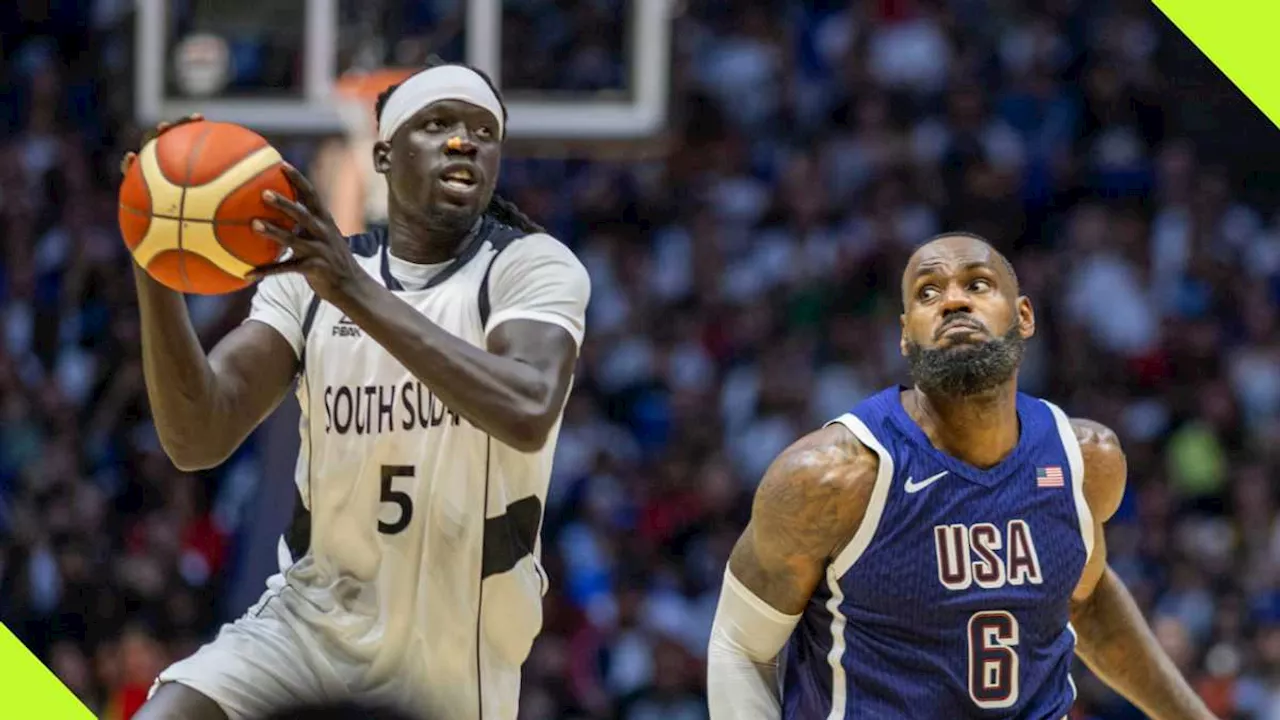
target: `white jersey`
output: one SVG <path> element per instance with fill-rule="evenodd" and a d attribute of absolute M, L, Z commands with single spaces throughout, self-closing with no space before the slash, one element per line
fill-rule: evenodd
<path fill-rule="evenodd" d="M 302 511 L 280 545 L 281 573 L 268 583 L 290 618 L 315 640 L 318 652 L 352 693 L 404 702 L 441 718 L 515 718 L 521 665 L 541 627 L 541 603 L 548 581 L 540 565 L 540 526 L 560 420 L 543 449 L 526 454 L 495 440 L 452 409 L 334 306 L 318 301 L 302 277 L 289 275 L 266 278 L 259 286 L 249 318 L 277 328 L 303 361 L 296 394 L 301 408 L 301 448 L 295 473 Z M 581 344 L 590 285 L 585 268 L 565 246 L 546 234 L 528 235 L 486 218 L 460 258 L 437 266 L 410 265 L 388 254 L 385 229 L 350 239 L 359 266 L 426 317 L 467 342 L 483 348 L 490 331 L 508 320 L 523 319 L 558 325 Z"/>

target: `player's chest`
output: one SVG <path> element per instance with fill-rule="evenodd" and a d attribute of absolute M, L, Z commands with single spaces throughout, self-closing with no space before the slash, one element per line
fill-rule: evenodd
<path fill-rule="evenodd" d="M 896 476 L 877 536 L 855 568 L 863 571 L 868 602 L 889 608 L 920 603 L 939 612 L 996 604 L 1014 607 L 1064 601 L 1079 580 L 1086 558 L 1083 531 L 1070 483 L 1042 485 L 1036 481 L 1045 471 L 1031 463 L 995 486 L 985 486 L 936 468 L 907 468 Z"/>
<path fill-rule="evenodd" d="M 334 307 L 321 304 L 307 340 L 304 371 L 307 385 L 302 395 L 315 430 L 331 440 L 349 439 L 356 442 L 368 437 L 392 439 L 407 436 L 437 437 L 472 427 L 429 386 L 416 377 L 365 329 Z M 400 293 L 403 300 L 428 321 L 455 336 L 480 346 L 483 335 L 474 301 L 454 286 L 421 293 Z"/>
<path fill-rule="evenodd" d="M 404 365 L 378 342 L 368 328 L 362 327 L 335 307 L 321 303 L 306 341 L 305 370 L 309 379 L 337 382 L 364 382 L 378 379 L 391 380 L 408 373 Z M 484 343 L 483 330 L 474 290 L 462 282 L 425 291 L 396 293 L 397 297 L 408 305 L 424 320 L 454 336 L 479 347 Z"/>

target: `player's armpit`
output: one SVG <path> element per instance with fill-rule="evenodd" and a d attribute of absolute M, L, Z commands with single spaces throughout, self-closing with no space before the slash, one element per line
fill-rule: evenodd
<path fill-rule="evenodd" d="M 1104 425 L 1087 419 L 1072 419 L 1071 423 L 1080 445 L 1084 468 L 1083 493 L 1092 518 L 1094 542 L 1093 550 L 1072 596 L 1075 603 L 1087 599 L 1106 570 L 1107 562 L 1105 524 L 1114 514 L 1122 501 L 1127 481 L 1127 462 L 1116 434 Z"/>
<path fill-rule="evenodd" d="M 1107 565 L 1107 550 L 1104 525 L 1115 513 L 1123 498 L 1127 470 L 1125 458 L 1116 435 L 1102 424 L 1073 418 L 1072 425 L 1079 440 L 1084 463 L 1084 496 L 1093 518 L 1094 548 L 1071 598 L 1070 620 L 1077 637 L 1076 653 L 1105 683 L 1153 718 L 1160 720 L 1206 719 L 1212 717 L 1159 645 L 1136 604 L 1118 576 Z"/>
<path fill-rule="evenodd" d="M 219 341 L 210 352 L 209 360 L 217 381 L 224 412 L 228 419 L 229 427 L 239 436 L 234 443 L 236 447 L 260 423 L 270 414 L 289 393 L 299 369 L 299 362 L 289 342 L 277 331 L 264 323 L 249 321 L 236 327 Z"/>
<path fill-rule="evenodd" d="M 802 612 L 822 577 L 827 565 L 852 537 L 863 519 L 876 475 L 879 459 L 841 426 L 831 426 L 805 436 L 782 453 L 769 468 L 756 493 L 751 520 L 734 549 L 728 567 L 748 590 L 779 612 L 793 615 Z"/>
<path fill-rule="evenodd" d="M 277 331 L 260 322 L 245 323 L 234 329 L 206 356 L 190 322 L 183 296 L 164 288 L 137 269 L 141 322 L 143 370 L 149 399 L 159 439 L 169 458 L 180 470 L 193 471 L 217 466 L 233 453 L 248 434 L 278 405 L 290 388 L 299 361 L 288 341 Z"/>

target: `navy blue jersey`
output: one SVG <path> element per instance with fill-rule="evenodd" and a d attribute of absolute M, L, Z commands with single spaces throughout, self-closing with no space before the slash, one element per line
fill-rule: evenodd
<path fill-rule="evenodd" d="M 900 386 L 874 395 L 837 420 L 879 456 L 879 470 L 863 522 L 848 545 L 830 565 L 784 652 L 782 672 L 784 719 L 1006 718 L 1059 720 L 1068 713 L 1076 693 L 1069 674 L 1075 639 L 1069 624 L 1069 600 L 1092 549 L 1092 519 L 1082 493 L 1083 467 L 1079 444 L 1065 414 L 1047 402 L 1021 394 L 1016 397 L 1021 436 L 1013 452 L 993 468 L 982 470 L 937 450 L 902 406 Z"/>

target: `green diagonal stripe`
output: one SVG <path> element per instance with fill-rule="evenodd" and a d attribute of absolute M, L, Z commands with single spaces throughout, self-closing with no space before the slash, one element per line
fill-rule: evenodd
<path fill-rule="evenodd" d="M 18 720 L 92 720 L 93 716 L 87 708 L 4 626 L 0 624 L 0 717 Z"/>
<path fill-rule="evenodd" d="M 1275 70 L 1276 33 L 1280 30 L 1280 0 L 1153 0 L 1155 5 L 1275 124 L 1280 126 L 1280 79 Z"/>

